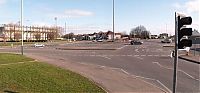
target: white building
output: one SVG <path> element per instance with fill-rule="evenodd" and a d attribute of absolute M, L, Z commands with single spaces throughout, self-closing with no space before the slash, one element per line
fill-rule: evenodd
<path fill-rule="evenodd" d="M 59 31 L 59 30 L 54 27 L 41 27 L 27 26 L 23 26 L 23 32 L 24 38 L 22 39 L 27 40 L 47 40 L 55 38 L 57 38 Z M 10 41 L 16 41 L 21 40 L 22 34 L 21 26 L 13 25 L 2 25 L 0 28 L 0 40 L 3 41 L 1 40 Z"/>

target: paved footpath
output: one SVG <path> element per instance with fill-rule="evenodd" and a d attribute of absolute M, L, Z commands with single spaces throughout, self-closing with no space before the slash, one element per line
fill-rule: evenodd
<path fill-rule="evenodd" d="M 61 67 L 65 69 L 70 70 L 74 72 L 78 73 L 88 78 L 96 83 L 109 93 L 165 93 L 165 91 L 143 80 L 130 75 L 123 71 L 124 70 L 114 68 L 106 67 L 95 65 L 87 64 L 83 64 L 75 62 L 70 62 L 70 60 L 61 60 L 63 59 L 57 60 L 46 57 L 43 57 L 30 54 L 24 54 L 27 56 L 35 59 L 39 61 L 44 62 L 55 65 L 59 67 Z"/>

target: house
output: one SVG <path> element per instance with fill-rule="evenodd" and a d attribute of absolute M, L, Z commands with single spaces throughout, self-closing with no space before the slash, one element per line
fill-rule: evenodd
<path fill-rule="evenodd" d="M 112 31 L 108 31 L 107 33 L 107 37 L 110 41 L 111 40 L 113 39 L 113 32 Z M 115 33 L 114 36 L 114 40 L 115 38 L 117 40 L 122 38 L 122 34 L 120 33 Z"/>
<path fill-rule="evenodd" d="M 91 34 L 88 34 L 89 38 L 89 40 L 95 40 L 97 35 L 96 31 L 95 33 Z"/>
<path fill-rule="evenodd" d="M 192 36 L 189 37 L 189 40 L 190 38 L 193 42 L 193 44 L 200 44 L 200 33 L 199 32 L 195 30 L 194 32 L 193 30 Z"/>
<path fill-rule="evenodd" d="M 159 35 L 160 40 L 161 39 L 164 39 L 168 37 L 168 34 L 167 33 L 163 33 Z"/>
<path fill-rule="evenodd" d="M 151 35 L 151 39 L 158 39 L 158 35 Z"/>

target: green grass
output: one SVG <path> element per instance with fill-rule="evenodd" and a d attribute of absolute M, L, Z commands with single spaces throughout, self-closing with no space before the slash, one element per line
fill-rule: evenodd
<path fill-rule="evenodd" d="M 11 46 L 12 43 L 14 46 L 19 45 L 21 45 L 21 42 L 7 42 L 3 43 L 5 42 L 0 42 L 0 46 Z M 34 44 L 36 42 L 24 42 L 24 44 Z"/>
<path fill-rule="evenodd" d="M 33 61 L 33 59 L 25 57 L 21 55 L 14 54 L 2 53 L 4 54 L 0 53 L 0 64 L 6 64 L 11 63 L 22 62 Z"/>
<path fill-rule="evenodd" d="M 102 89 L 86 78 L 81 76 L 81 75 L 74 73 L 70 71 L 47 64 L 39 62 L 27 62 L 32 60 L 34 59 L 27 58 L 19 55 L 11 54 L 0 54 L 0 72 L 1 73 L 0 78 L 0 92 L 8 91 L 12 92 L 29 93 L 36 93 L 34 92 L 43 93 L 106 93 Z M 26 62 L 23 64 L 19 64 L 1 65 L 1 64 L 5 64 L 5 62 L 11 63 L 15 63 L 19 61 L 22 62 Z M 9 61 L 5 61 L 6 57 Z M 11 62 L 10 58 L 11 59 L 13 60 Z M 5 60 L 3 61 L 1 61 L 1 60 Z"/>

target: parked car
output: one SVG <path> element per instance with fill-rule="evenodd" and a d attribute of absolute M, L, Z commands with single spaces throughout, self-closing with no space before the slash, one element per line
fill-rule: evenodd
<path fill-rule="evenodd" d="M 165 39 L 160 42 L 162 43 L 172 43 L 172 39 Z"/>
<path fill-rule="evenodd" d="M 129 43 L 132 45 L 139 45 L 143 44 L 143 42 L 138 40 L 133 40 Z"/>
<path fill-rule="evenodd" d="M 35 42 L 34 47 L 44 47 L 46 45 L 42 44 L 36 43 Z"/>

